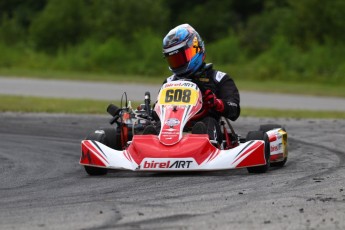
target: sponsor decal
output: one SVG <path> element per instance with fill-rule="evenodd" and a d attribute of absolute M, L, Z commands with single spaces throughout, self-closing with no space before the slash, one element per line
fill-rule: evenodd
<path fill-rule="evenodd" d="M 169 82 L 171 83 L 166 83 L 164 86 L 164 88 L 175 87 L 189 87 L 196 88 L 196 84 L 191 82 Z"/>
<path fill-rule="evenodd" d="M 167 125 L 172 128 L 172 127 L 176 126 L 180 124 L 180 121 L 176 118 L 170 118 L 164 123 Z"/>
<path fill-rule="evenodd" d="M 146 161 L 144 161 L 143 168 L 148 168 L 152 169 L 159 168 L 189 168 L 191 163 L 194 161 L 190 161 L 178 160 L 176 161 L 172 161 L 160 162 L 150 161 L 152 162 Z"/>
<path fill-rule="evenodd" d="M 172 87 L 174 86 L 174 83 L 167 83 L 166 85 L 165 83 L 165 88 Z"/>
<path fill-rule="evenodd" d="M 191 158 L 189 158 L 184 160 L 178 159 L 180 160 L 168 159 L 154 159 L 150 158 L 152 159 L 144 159 L 140 165 L 141 165 L 141 169 L 148 169 L 146 170 L 153 169 L 188 169 L 192 167 L 195 161 Z"/>
<path fill-rule="evenodd" d="M 193 83 L 188 82 L 184 82 L 182 85 L 182 86 L 187 87 L 195 87 L 195 84 Z"/>
<path fill-rule="evenodd" d="M 228 105 L 231 106 L 238 107 L 236 103 L 231 102 L 227 102 Z"/>
<path fill-rule="evenodd" d="M 219 71 L 218 71 L 215 78 L 216 78 L 217 81 L 220 82 L 226 74 L 226 73 Z"/>
<path fill-rule="evenodd" d="M 282 146 L 282 143 L 277 144 L 279 145 L 272 145 L 270 146 L 270 150 L 271 152 L 275 152 L 281 150 Z"/>
<path fill-rule="evenodd" d="M 196 35 L 193 40 L 193 48 L 198 47 L 199 47 L 199 43 Z"/>
<path fill-rule="evenodd" d="M 174 75 L 171 76 L 167 78 L 167 82 L 170 82 L 174 80 Z"/>
<path fill-rule="evenodd" d="M 175 51 L 168 53 L 169 56 L 179 53 L 179 50 L 175 50 Z"/>
<path fill-rule="evenodd" d="M 199 81 L 204 82 L 209 82 L 209 79 L 207 78 L 199 78 Z"/>
<path fill-rule="evenodd" d="M 174 130 L 176 129 L 167 129 L 167 131 L 163 131 L 162 130 L 161 135 L 178 135 L 181 134 L 177 131 Z"/>
<path fill-rule="evenodd" d="M 97 130 L 93 133 L 100 134 L 105 134 L 104 130 Z"/>

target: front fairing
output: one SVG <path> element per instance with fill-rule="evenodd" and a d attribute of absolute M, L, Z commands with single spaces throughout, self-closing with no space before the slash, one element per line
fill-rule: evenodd
<path fill-rule="evenodd" d="M 117 150 L 109 147 L 102 143 L 92 140 L 82 140 L 82 154 L 80 160 L 80 164 L 87 166 L 112 169 L 123 169 L 135 171 L 187 171 L 220 170 L 250 167 L 264 165 L 266 164 L 265 153 L 265 142 L 261 140 L 253 140 L 242 143 L 231 149 L 220 149 L 216 147 L 210 142 L 207 134 L 187 134 L 183 135 L 183 130 L 188 121 L 203 113 L 198 113 L 202 107 L 202 96 L 200 91 L 196 84 L 188 81 L 176 81 L 162 85 L 156 105 L 154 109 L 158 116 L 161 122 L 160 135 L 134 135 L 133 138 L 123 150 Z M 268 133 L 271 140 L 275 134 Z"/>
<path fill-rule="evenodd" d="M 172 81 L 174 82 L 167 83 L 162 86 L 154 109 L 158 116 L 161 122 L 161 128 L 160 132 L 159 137 L 160 142 L 165 145 L 173 145 L 179 142 L 183 135 L 183 130 L 188 121 L 197 113 L 199 112 L 202 107 L 202 98 L 201 91 L 195 83 L 187 81 Z"/>

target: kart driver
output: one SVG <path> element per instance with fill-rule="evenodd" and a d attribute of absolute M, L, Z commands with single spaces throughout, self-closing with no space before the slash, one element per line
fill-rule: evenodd
<path fill-rule="evenodd" d="M 204 43 L 196 30 L 188 24 L 182 24 L 170 30 L 163 40 L 163 53 L 166 60 L 173 75 L 167 78 L 163 83 L 181 79 L 189 79 L 198 85 L 203 94 L 203 108 L 209 111 L 205 117 L 195 123 L 192 129 L 192 133 L 197 134 L 208 134 L 211 141 L 215 140 L 220 144 L 222 141 L 222 135 L 219 122 L 221 115 L 234 121 L 240 116 L 240 99 L 239 92 L 232 78 L 227 74 L 220 71 L 214 70 L 212 64 L 206 64 L 204 61 L 206 56 Z"/>
<path fill-rule="evenodd" d="M 208 133 L 211 140 L 217 140 L 218 143 L 221 143 L 221 134 L 219 122 L 220 117 L 223 116 L 234 121 L 240 116 L 240 99 L 239 92 L 232 78 L 228 74 L 213 69 L 212 64 L 205 64 L 205 46 L 203 41 L 196 30 L 188 24 L 182 24 L 170 30 L 163 40 L 163 53 L 173 75 L 167 78 L 164 83 L 181 79 L 192 79 L 198 86 L 203 93 L 203 108 L 209 111 L 208 115 L 198 122 L 193 126 L 192 133 Z"/>

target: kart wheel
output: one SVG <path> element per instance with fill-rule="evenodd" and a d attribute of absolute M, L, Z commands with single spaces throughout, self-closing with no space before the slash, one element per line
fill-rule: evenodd
<path fill-rule="evenodd" d="M 92 176 L 103 175 L 107 174 L 108 170 L 106 168 L 102 168 L 89 166 L 84 166 L 85 170 L 88 174 Z M 92 140 L 97 141 L 101 143 L 106 145 L 106 141 L 105 134 L 103 133 L 96 133 L 94 132 L 90 134 L 86 137 L 86 140 Z"/>
<path fill-rule="evenodd" d="M 109 171 L 105 168 L 101 168 L 89 166 L 84 166 L 85 170 L 89 175 L 94 176 L 103 175 L 107 174 L 107 171 Z"/>
<path fill-rule="evenodd" d="M 287 160 L 287 157 L 285 157 L 283 161 L 277 162 L 272 162 L 270 166 L 273 167 L 283 167 L 285 164 Z"/>
<path fill-rule="evenodd" d="M 259 130 L 265 132 L 266 132 L 273 129 L 280 128 L 282 128 L 285 132 L 286 130 L 281 125 L 277 124 L 264 124 L 266 125 L 261 125 Z M 283 167 L 287 161 L 287 157 L 285 157 L 283 161 L 277 162 L 273 162 L 269 165 L 272 167 Z"/>
<path fill-rule="evenodd" d="M 122 150 L 121 141 L 121 137 L 120 132 L 117 126 L 116 124 L 115 126 L 107 127 L 103 127 L 98 130 L 104 130 L 105 142 L 104 144 L 109 147 L 118 150 Z"/>
<path fill-rule="evenodd" d="M 266 164 L 261 166 L 249 167 L 247 169 L 249 173 L 266 173 L 270 166 L 270 148 L 269 139 L 266 133 L 262 131 L 250 131 L 247 135 L 246 141 L 253 140 L 263 140 L 265 143 L 265 156 Z"/>

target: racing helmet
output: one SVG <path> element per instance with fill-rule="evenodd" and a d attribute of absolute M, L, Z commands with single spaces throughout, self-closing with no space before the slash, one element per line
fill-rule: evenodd
<path fill-rule="evenodd" d="M 188 24 L 182 24 L 170 30 L 168 34 L 164 37 L 163 42 L 163 52 L 164 56 L 168 62 L 169 68 L 176 76 L 188 77 L 195 73 L 202 65 L 205 58 L 205 47 L 203 41 L 196 30 Z"/>

